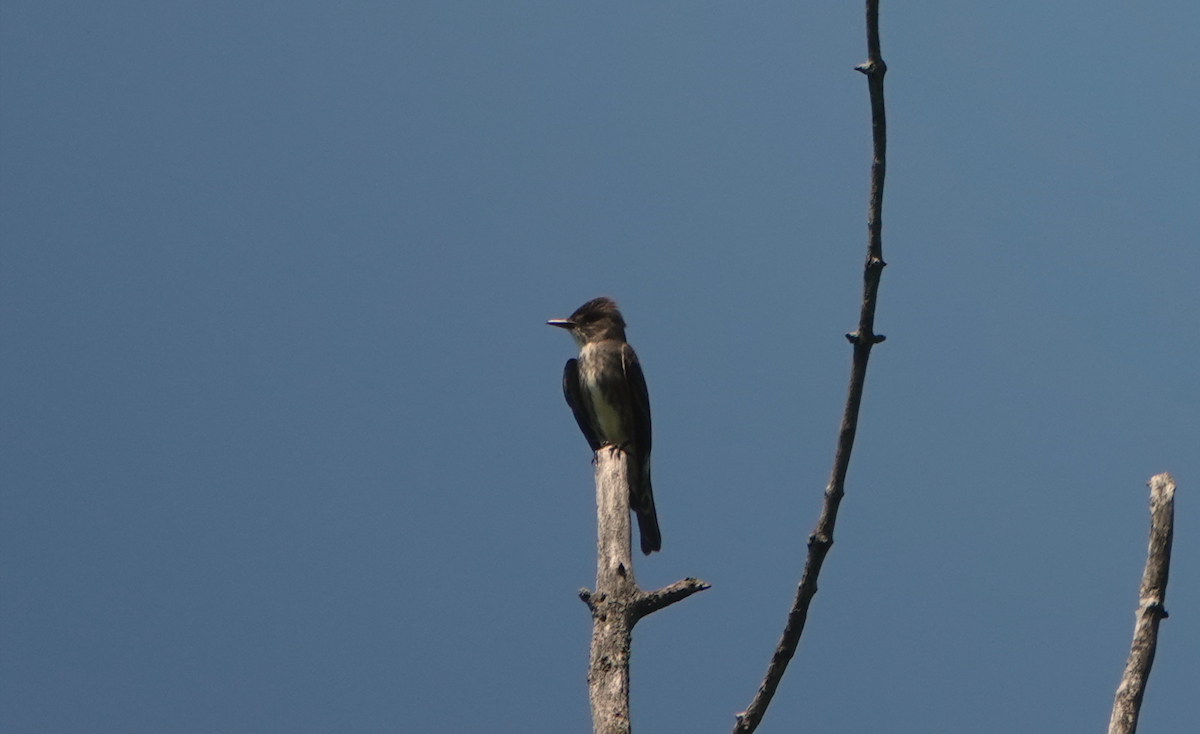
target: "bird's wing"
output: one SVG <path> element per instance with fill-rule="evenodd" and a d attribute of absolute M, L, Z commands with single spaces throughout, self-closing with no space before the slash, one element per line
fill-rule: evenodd
<path fill-rule="evenodd" d="M 622 363 L 634 408 L 634 446 L 641 456 L 648 458 L 651 450 L 652 438 L 648 391 L 644 376 L 637 357 L 633 349 L 626 342 L 622 347 Z"/>
<path fill-rule="evenodd" d="M 591 427 L 586 407 L 583 399 L 577 359 L 571 358 L 566 363 L 563 375 L 563 390 L 565 399 L 572 411 L 579 427 L 592 450 L 597 452 L 601 446 L 600 442 Z"/>
<path fill-rule="evenodd" d="M 632 443 L 634 448 L 633 456 L 637 461 L 639 478 L 630 478 L 630 505 L 637 515 L 642 553 L 647 554 L 661 550 L 662 540 L 657 518 L 650 477 L 650 454 L 652 439 L 648 391 L 640 364 L 633 350 L 628 344 L 623 344 L 621 354 L 628 393 L 632 399 L 633 427 Z"/>

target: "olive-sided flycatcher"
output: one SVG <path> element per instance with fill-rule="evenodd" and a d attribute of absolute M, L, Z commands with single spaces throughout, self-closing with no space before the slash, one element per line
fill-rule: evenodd
<path fill-rule="evenodd" d="M 587 302 L 566 319 L 552 319 L 547 324 L 567 329 L 579 348 L 579 358 L 567 360 L 563 378 L 564 395 L 583 434 L 594 452 L 606 445 L 617 446 L 624 450 L 629 460 L 630 505 L 638 519 L 641 549 L 646 555 L 661 549 L 661 538 L 656 515 L 650 477 L 651 419 L 647 387 L 638 359 L 625 339 L 625 323 L 613 300 L 601 297 Z"/>

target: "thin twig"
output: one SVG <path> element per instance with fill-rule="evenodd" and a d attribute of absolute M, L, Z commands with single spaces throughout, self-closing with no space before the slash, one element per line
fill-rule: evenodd
<path fill-rule="evenodd" d="M 833 533 L 856 432 L 859 410 L 871 347 L 885 339 L 873 331 L 877 295 L 881 274 L 885 264 L 882 257 L 882 203 L 886 165 L 886 125 L 883 84 L 886 66 L 881 57 L 878 24 L 878 0 L 866 0 L 866 16 L 868 61 L 854 68 L 867 76 L 872 116 L 873 158 L 871 169 L 868 217 L 868 245 L 864 271 L 863 295 L 858 331 L 846 335 L 853 346 L 852 370 L 829 482 L 825 490 L 822 511 L 813 533 L 809 536 L 807 556 L 795 597 L 784 630 L 760 687 L 746 710 L 738 714 L 733 734 L 748 734 L 757 728 L 799 643 L 811 601 L 817 590 L 817 581 L 824 559 L 833 543 Z"/>
<path fill-rule="evenodd" d="M 1149 482 L 1150 492 L 1151 523 L 1148 554 L 1140 589 L 1134 636 L 1124 673 L 1116 692 L 1108 730 L 1108 734 L 1134 734 L 1146 685 L 1155 656 L 1159 623 L 1168 616 L 1164 606 L 1173 537 L 1174 481 L 1170 474 L 1165 473 L 1154 476 Z"/>

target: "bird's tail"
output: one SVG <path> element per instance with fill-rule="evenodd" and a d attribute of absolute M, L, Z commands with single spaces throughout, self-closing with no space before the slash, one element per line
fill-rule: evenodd
<path fill-rule="evenodd" d="M 631 493 L 631 506 L 637 516 L 640 535 L 640 544 L 642 552 L 646 555 L 661 550 L 661 537 L 648 471 L 640 487 Z"/>

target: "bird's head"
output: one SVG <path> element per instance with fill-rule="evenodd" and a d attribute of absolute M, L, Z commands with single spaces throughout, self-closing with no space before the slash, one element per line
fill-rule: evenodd
<path fill-rule="evenodd" d="M 579 308 L 569 318 L 548 320 L 547 324 L 569 330 L 577 345 L 581 347 L 590 342 L 618 338 L 623 341 L 625 337 L 624 332 L 625 322 L 614 301 L 604 296 L 589 301 Z"/>

